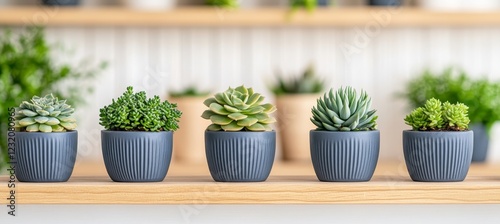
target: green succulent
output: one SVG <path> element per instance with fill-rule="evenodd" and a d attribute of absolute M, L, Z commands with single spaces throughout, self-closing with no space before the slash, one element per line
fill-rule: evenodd
<path fill-rule="evenodd" d="M 208 126 L 207 130 L 212 131 L 271 131 L 270 123 L 271 124 L 277 121 L 272 117 L 268 115 L 276 111 L 275 105 L 269 104 L 262 104 L 265 98 L 258 93 L 255 94 L 253 88 L 247 88 L 243 86 L 241 86 L 234 88 L 229 88 L 224 92 L 218 93 L 204 101 L 204 104 L 210 108 L 202 113 L 202 118 L 211 120 L 213 124 Z"/>
<path fill-rule="evenodd" d="M 148 99 L 144 91 L 134 93 L 133 88 L 129 86 L 124 94 L 116 100 L 113 99 L 111 104 L 100 109 L 100 123 L 106 130 L 123 131 L 146 131 L 150 132 L 167 131 L 174 131 L 179 128 L 178 123 L 182 113 L 176 109 L 177 105 L 169 103 L 168 101 L 161 102 L 159 96 Z"/>
<path fill-rule="evenodd" d="M 205 1 L 207 5 L 220 7 L 227 8 L 238 8 L 239 6 L 238 1 L 236 0 L 207 0 Z"/>
<path fill-rule="evenodd" d="M 34 96 L 31 100 L 31 102 L 23 101 L 17 109 L 16 107 L 15 126 L 18 131 L 35 132 L 63 132 L 69 130 L 74 130 L 76 127 L 76 120 L 70 116 L 74 113 L 74 109 L 70 105 L 66 104 L 66 100 L 59 100 L 51 94 L 42 97 Z"/>
<path fill-rule="evenodd" d="M 317 130 L 340 131 L 367 131 L 376 129 L 376 121 L 378 117 L 376 114 L 376 110 L 370 110 L 371 104 L 371 99 L 363 90 L 358 97 L 356 90 L 351 87 L 341 88 L 334 93 L 333 89 L 317 100 L 317 105 L 311 109 L 313 116 L 311 119 L 312 123 L 317 126 Z"/>
<path fill-rule="evenodd" d="M 461 103 L 452 104 L 448 102 L 443 103 L 437 99 L 433 98 L 426 101 L 425 106 L 414 109 L 410 114 L 406 116 L 405 121 L 406 124 L 412 126 L 413 130 L 420 131 L 463 131 L 468 129 L 468 125 L 470 121 L 468 115 L 468 108 L 465 104 Z"/>
<path fill-rule="evenodd" d="M 272 92 L 276 95 L 291 94 L 298 94 L 317 93 L 321 93 L 324 89 L 324 82 L 315 75 L 314 67 L 311 65 L 305 70 L 303 74 L 299 77 L 286 80 L 282 77 L 278 77 L 278 84 L 271 88 Z"/>

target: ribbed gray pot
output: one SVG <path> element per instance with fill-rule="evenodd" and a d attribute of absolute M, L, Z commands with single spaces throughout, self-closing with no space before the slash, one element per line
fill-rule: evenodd
<path fill-rule="evenodd" d="M 68 180 L 72 174 L 77 154 L 78 136 L 77 131 L 70 131 L 66 132 L 50 133 L 33 132 L 35 133 L 23 132 L 15 132 L 15 158 L 17 162 L 15 169 L 17 179 L 22 182 L 64 182 Z"/>
<path fill-rule="evenodd" d="M 463 181 L 468 173 L 472 157 L 473 149 L 473 131 L 467 131 L 460 132 L 456 131 L 446 131 L 438 132 L 424 131 L 403 131 L 403 143 L 404 155 L 408 171 L 412 180 L 416 181 L 435 182 L 446 182 Z"/>
<path fill-rule="evenodd" d="M 483 124 L 479 124 L 478 123 L 470 125 L 470 129 L 473 131 L 474 139 L 473 153 L 472 158 L 472 162 L 479 162 L 477 163 L 485 162 L 487 157 L 489 144 L 489 135 L 486 128 Z"/>
<path fill-rule="evenodd" d="M 378 130 L 370 131 L 363 131 L 343 132 L 310 130 L 310 147 L 311 157 L 315 172 L 320 181 L 337 182 L 352 182 L 369 181 L 372 177 L 377 164 L 379 154 L 380 142 L 380 133 Z"/>
<path fill-rule="evenodd" d="M 103 131 L 101 133 L 102 149 L 104 161 L 108 174 L 113 181 L 120 182 L 158 182 L 163 181 L 167 173 L 170 164 L 172 152 L 173 136 L 173 132 L 146 132 L 124 131 Z"/>
<path fill-rule="evenodd" d="M 207 161 L 211 175 L 215 181 L 226 182 L 254 182 L 265 181 L 269 175 L 275 158 L 276 138 L 276 134 L 274 131 L 266 132 L 243 132 L 205 131 L 205 145 Z"/>

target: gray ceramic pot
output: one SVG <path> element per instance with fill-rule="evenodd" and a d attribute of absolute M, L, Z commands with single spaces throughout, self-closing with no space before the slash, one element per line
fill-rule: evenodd
<path fill-rule="evenodd" d="M 269 175 L 274 161 L 276 142 L 276 134 L 274 131 L 268 132 L 241 132 L 205 131 L 205 145 L 207 161 L 211 175 L 215 181 L 226 182 L 254 182 L 265 181 Z"/>
<path fill-rule="evenodd" d="M 15 158 L 17 162 L 15 169 L 17 179 L 22 182 L 64 182 L 68 180 L 72 174 L 77 153 L 78 137 L 77 131 L 67 131 L 69 132 L 48 133 L 34 132 L 36 133 L 22 132 L 16 132 L 15 139 Z"/>
<path fill-rule="evenodd" d="M 312 130 L 310 133 L 310 147 L 311 157 L 315 172 L 320 181 L 339 182 L 352 182 L 369 181 L 372 177 L 377 164 L 379 154 L 380 142 L 380 133 L 378 130 L 372 131 L 346 132 L 322 131 Z"/>
<path fill-rule="evenodd" d="M 144 132 L 122 131 L 101 131 L 102 150 L 104 161 L 108 174 L 113 181 L 120 182 L 158 182 L 163 181 L 167 173 L 170 164 L 172 152 L 173 136 L 173 132 Z"/>
<path fill-rule="evenodd" d="M 75 6 L 79 5 L 80 1 L 81 0 L 42 0 L 42 2 L 44 5 L 51 6 Z"/>
<path fill-rule="evenodd" d="M 463 181 L 468 173 L 472 157 L 473 149 L 473 131 L 455 132 L 434 132 L 412 131 L 403 131 L 403 146 L 406 165 L 411 178 L 415 181 L 438 182 L 444 182 Z"/>
<path fill-rule="evenodd" d="M 485 162 L 487 157 L 488 150 L 489 144 L 489 135 L 488 135 L 486 127 L 482 124 L 472 124 L 474 125 L 470 125 L 470 129 L 473 131 L 474 139 L 473 153 L 472 158 L 472 162 Z"/>

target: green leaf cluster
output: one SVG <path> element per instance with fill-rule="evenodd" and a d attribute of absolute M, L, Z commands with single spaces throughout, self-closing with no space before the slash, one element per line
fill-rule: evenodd
<path fill-rule="evenodd" d="M 10 30 L 4 30 L 0 36 L 0 118 L 0 165 L 0 169 L 7 159 L 7 141 L 8 117 L 10 116 L 7 109 L 19 106 L 19 103 L 36 95 L 40 96 L 44 96 L 50 93 L 59 98 L 66 99 L 76 105 L 83 103 L 87 92 L 91 90 L 81 84 L 95 77 L 107 64 L 103 63 L 99 66 L 92 66 L 87 62 L 83 61 L 77 65 L 64 63 L 64 61 L 55 62 L 53 55 L 57 54 L 68 56 L 62 45 L 49 44 L 46 40 L 44 33 L 44 29 L 39 27 L 29 27 L 13 34 Z"/>
<path fill-rule="evenodd" d="M 428 99 L 435 98 L 443 102 L 447 101 L 452 103 L 459 102 L 463 103 L 469 106 L 469 116 L 472 123 L 480 123 L 484 125 L 490 130 L 494 123 L 500 120 L 500 82 L 494 82 L 485 78 L 475 79 L 470 78 L 466 72 L 451 68 L 449 68 L 438 74 L 427 71 L 410 81 L 406 86 L 406 91 L 403 95 L 409 102 L 413 108 L 419 107 L 423 106 Z"/>
<path fill-rule="evenodd" d="M 470 121 L 468 115 L 468 108 L 465 104 L 461 103 L 452 104 L 448 102 L 442 103 L 439 99 L 431 98 L 423 106 L 415 109 L 410 114 L 406 116 L 405 121 L 406 124 L 411 126 L 413 130 L 420 131 L 463 131 L 468 129 L 468 125 Z"/>
<path fill-rule="evenodd" d="M 219 7 L 224 8 L 232 9 L 240 7 L 237 0 L 207 0 L 205 1 L 206 5 L 215 6 Z"/>
<path fill-rule="evenodd" d="M 302 94 L 319 93 L 325 90 L 324 84 L 323 80 L 322 80 L 317 77 L 312 65 L 305 70 L 301 76 L 296 77 L 288 79 L 288 80 L 278 75 L 278 83 L 271 88 L 272 92 L 276 95 L 293 94 Z"/>
<path fill-rule="evenodd" d="M 208 91 L 202 91 L 197 88 L 198 87 L 193 86 L 189 86 L 184 89 L 180 91 L 173 91 L 169 92 L 169 95 L 172 97 L 199 97 L 208 96 L 210 92 Z"/>
<path fill-rule="evenodd" d="M 367 131 L 376 129 L 376 121 L 378 117 L 376 114 L 376 110 L 370 110 L 371 106 L 371 99 L 364 90 L 358 97 L 356 90 L 351 87 L 344 88 L 341 88 L 334 93 L 333 89 L 317 100 L 317 105 L 312 108 L 313 117 L 309 120 L 317 126 L 317 130 L 340 131 Z"/>
<path fill-rule="evenodd" d="M 318 1 L 316 0 L 290 0 L 289 3 L 292 11 L 295 11 L 301 8 L 303 8 L 310 12 L 314 11 L 316 8 L 318 4 Z"/>
<path fill-rule="evenodd" d="M 247 88 L 243 86 L 241 86 L 234 88 L 229 88 L 224 92 L 218 93 L 204 101 L 204 103 L 209 109 L 203 112 L 202 117 L 205 119 L 211 120 L 212 124 L 206 130 L 213 131 L 271 131 L 270 123 L 271 124 L 277 121 L 268 114 L 275 112 L 276 110 L 275 106 L 271 104 L 262 104 L 265 98 L 258 93 L 255 94 L 253 88 Z"/>
<path fill-rule="evenodd" d="M 113 99 L 111 104 L 100 109 L 100 123 L 106 130 L 121 131 L 145 131 L 149 132 L 168 131 L 174 131 L 179 128 L 178 123 L 182 113 L 176 109 L 177 105 L 169 103 L 168 101 L 161 102 L 161 101 L 158 95 L 148 99 L 144 91 L 134 93 L 133 88 L 129 86 L 124 94 L 117 99 L 118 100 Z"/>
<path fill-rule="evenodd" d="M 75 110 L 70 105 L 66 104 L 66 100 L 59 100 L 51 94 L 49 94 L 43 97 L 34 96 L 31 100 L 31 102 L 23 101 L 20 106 L 16 109 L 15 126 L 18 131 L 35 132 L 63 132 L 69 130 L 74 130 L 76 127 L 76 118 L 71 117 Z"/>

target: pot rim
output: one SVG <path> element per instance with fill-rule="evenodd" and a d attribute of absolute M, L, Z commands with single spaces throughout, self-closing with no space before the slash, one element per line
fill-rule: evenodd
<path fill-rule="evenodd" d="M 214 133 L 228 134 L 243 133 L 254 134 L 271 133 L 276 133 L 276 131 L 275 130 L 269 131 L 213 131 L 205 130 L 205 133 Z"/>
<path fill-rule="evenodd" d="M 371 133 L 380 132 L 380 130 L 379 129 L 366 131 L 336 131 L 320 130 L 313 129 L 309 131 L 312 133 L 314 132 L 319 133 L 336 133 L 340 134 L 355 133 Z"/>
<path fill-rule="evenodd" d="M 432 134 L 439 133 L 465 133 L 472 132 L 474 131 L 469 129 L 465 131 L 423 131 L 407 130 L 403 130 L 403 133 L 423 133 L 421 134 L 430 133 L 434 133 Z"/>
<path fill-rule="evenodd" d="M 16 135 L 20 134 L 35 135 L 55 135 L 59 134 L 60 135 L 65 134 L 78 133 L 78 131 L 76 130 L 68 130 L 70 131 L 60 132 L 31 132 L 19 131 L 15 131 Z"/>
<path fill-rule="evenodd" d="M 147 134 L 164 133 L 169 133 L 174 131 L 159 131 L 155 132 L 151 131 L 122 131 L 106 130 L 101 130 L 101 133 L 142 133 Z"/>

